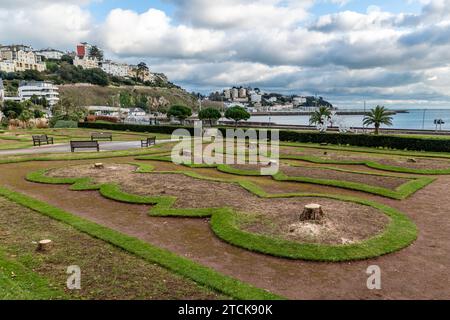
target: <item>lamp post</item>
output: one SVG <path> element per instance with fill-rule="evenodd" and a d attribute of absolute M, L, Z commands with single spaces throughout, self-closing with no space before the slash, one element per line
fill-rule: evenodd
<path fill-rule="evenodd" d="M 364 108 L 363 123 L 363 133 L 366 133 L 364 122 L 364 120 L 366 116 L 366 101 L 364 101 Z"/>
<path fill-rule="evenodd" d="M 424 109 L 423 112 L 423 117 L 422 126 L 422 130 L 424 130 L 425 123 L 425 119 L 426 109 Z"/>

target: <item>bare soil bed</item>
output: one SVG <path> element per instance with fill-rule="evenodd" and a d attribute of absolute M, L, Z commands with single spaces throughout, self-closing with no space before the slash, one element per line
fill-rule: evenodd
<path fill-rule="evenodd" d="M 285 174 L 292 177 L 299 176 L 305 177 L 322 179 L 339 180 L 360 183 L 394 190 L 410 180 L 408 179 L 387 176 L 371 175 L 360 173 L 354 173 L 335 170 L 325 169 L 310 167 L 302 167 L 282 166 L 281 171 Z"/>
<path fill-rule="evenodd" d="M 408 158 L 392 158 L 388 159 L 381 159 L 376 162 L 383 164 L 392 166 L 403 167 L 413 169 L 431 169 L 429 170 L 438 169 L 436 170 L 443 169 L 450 169 L 450 161 L 433 159 L 421 158 L 412 158 L 415 162 L 408 161 Z"/>
<path fill-rule="evenodd" d="M 300 167 L 284 165 L 280 165 L 280 171 L 290 177 L 304 177 L 321 179 L 338 180 L 360 183 L 394 190 L 398 187 L 409 181 L 410 179 L 377 175 L 370 175 L 362 173 L 355 173 L 316 167 L 314 166 L 308 166 Z M 255 171 L 265 167 L 264 165 L 253 165 L 250 164 L 246 165 L 231 165 L 232 168 L 249 171 Z"/>
<path fill-rule="evenodd" d="M 239 212 L 246 223 L 242 226 L 247 230 L 301 242 L 337 244 L 356 242 L 369 238 L 383 231 L 389 220 L 387 216 L 373 208 L 353 203 L 321 198 L 307 197 L 303 198 L 263 199 L 254 195 L 235 184 L 208 181 L 196 179 L 179 174 L 144 174 L 134 173 L 135 167 L 131 165 L 117 164 L 107 164 L 104 169 L 94 169 L 92 165 L 83 165 L 50 170 L 49 175 L 56 177 L 90 177 L 97 183 L 106 183 L 111 182 L 118 183 L 125 192 L 143 195 L 157 195 L 174 196 L 178 198 L 174 207 L 185 208 L 232 207 Z M 298 216 L 302 211 L 305 205 L 310 203 L 318 203 L 323 206 L 326 216 L 322 225 L 318 226 L 298 223 Z M 247 219 L 250 214 L 252 223 Z"/>
<path fill-rule="evenodd" d="M 287 148 L 285 147 L 281 149 L 281 153 L 287 155 L 310 156 L 320 157 L 325 160 L 350 161 L 373 161 L 381 164 L 414 169 L 446 169 L 450 168 L 450 161 L 444 159 L 440 159 L 417 157 L 418 158 L 411 157 L 393 156 L 362 153 L 339 152 L 327 150 L 315 149 L 305 149 Z"/>

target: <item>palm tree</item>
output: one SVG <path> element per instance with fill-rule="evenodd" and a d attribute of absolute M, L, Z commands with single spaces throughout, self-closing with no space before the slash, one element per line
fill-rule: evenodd
<path fill-rule="evenodd" d="M 363 123 L 365 126 L 374 125 L 375 127 L 375 134 L 378 135 L 380 126 L 383 125 L 392 126 L 392 118 L 385 107 L 377 105 L 375 109 L 371 109 L 371 110 L 368 115 L 367 114 L 364 118 Z"/>
<path fill-rule="evenodd" d="M 331 112 L 330 108 L 325 106 L 321 106 L 311 115 L 310 120 L 310 124 L 324 124 L 324 119 L 328 119 L 329 120 L 331 116 Z"/>

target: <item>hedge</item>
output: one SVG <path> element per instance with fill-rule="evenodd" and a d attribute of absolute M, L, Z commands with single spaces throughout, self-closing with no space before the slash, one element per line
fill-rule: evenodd
<path fill-rule="evenodd" d="M 64 120 L 58 120 L 55 124 L 53 128 L 76 128 L 78 127 L 78 123 L 76 121 Z"/>
<path fill-rule="evenodd" d="M 301 132 L 297 131 L 279 130 L 280 141 L 287 142 L 314 143 L 325 143 L 339 145 L 348 145 L 366 147 L 382 147 L 392 149 L 421 151 L 440 152 L 450 152 L 450 140 L 407 137 L 388 135 L 345 134 L 337 133 Z M 153 126 L 129 124 L 90 123 L 79 123 L 79 128 L 85 128 L 109 130 L 162 133 L 167 134 L 172 134 L 175 129 L 181 128 L 189 131 L 193 136 L 194 127 L 166 126 Z M 219 129 L 224 133 L 227 128 L 221 127 Z M 260 130 L 256 129 L 257 133 Z"/>
<path fill-rule="evenodd" d="M 79 128 L 85 128 L 105 130 L 127 131 L 138 132 L 148 132 L 166 134 L 172 134 L 174 130 L 179 128 L 183 128 L 189 131 L 193 135 L 194 130 L 193 127 L 169 126 L 151 126 L 147 125 L 127 124 L 100 123 L 81 122 L 83 123 L 79 123 Z"/>

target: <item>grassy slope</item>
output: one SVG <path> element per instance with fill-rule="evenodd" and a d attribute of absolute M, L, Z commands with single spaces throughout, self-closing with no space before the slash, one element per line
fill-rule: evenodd
<path fill-rule="evenodd" d="M 85 106 L 94 105 L 105 106 L 110 104 L 111 98 L 113 95 L 117 95 L 121 92 L 124 92 L 144 94 L 150 97 L 158 98 L 163 97 L 171 103 L 169 104 L 176 104 L 180 103 L 192 107 L 197 106 L 195 101 L 185 90 L 173 88 L 145 87 L 128 87 L 124 86 L 120 87 L 83 86 L 69 85 L 60 86 L 59 92 L 62 98 L 67 97 L 71 98 L 81 105 L 87 105 Z"/>

